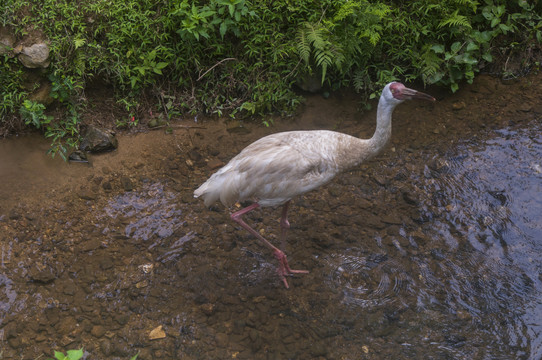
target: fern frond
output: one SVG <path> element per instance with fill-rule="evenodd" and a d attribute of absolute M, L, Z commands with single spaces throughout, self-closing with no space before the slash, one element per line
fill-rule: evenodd
<path fill-rule="evenodd" d="M 439 56 L 439 52 L 435 50 L 435 46 L 426 46 L 426 50 L 422 53 L 420 61 L 421 69 L 421 74 L 423 78 L 425 83 L 434 83 L 438 81 L 442 78 L 443 74 L 441 67 L 444 60 Z"/>
<path fill-rule="evenodd" d="M 447 26 L 450 27 L 462 26 L 470 28 L 472 28 L 472 27 L 468 19 L 464 16 L 459 14 L 459 10 L 456 10 L 450 17 L 441 21 L 438 26 L 440 28 Z"/>
<path fill-rule="evenodd" d="M 367 75 L 367 70 L 363 70 L 357 69 L 354 74 L 353 78 L 353 82 L 354 88 L 357 91 L 364 91 L 364 93 L 367 89 L 369 83 L 370 85 L 370 79 L 368 73 Z"/>
<path fill-rule="evenodd" d="M 304 29 L 303 27 L 298 30 L 296 38 L 297 40 L 297 50 L 301 59 L 306 63 L 308 64 L 310 56 L 310 43 L 307 38 L 307 34 L 305 28 Z"/>
<path fill-rule="evenodd" d="M 327 42 L 325 38 L 324 29 L 320 27 L 316 27 L 310 24 L 307 24 L 307 28 L 308 32 L 307 34 L 307 38 L 315 49 L 320 50 L 322 50 L 326 48 Z"/>
<path fill-rule="evenodd" d="M 454 0 L 455 3 L 462 6 L 467 6 L 471 8 L 473 12 L 476 12 L 478 5 L 480 5 L 478 1 L 474 0 Z"/>

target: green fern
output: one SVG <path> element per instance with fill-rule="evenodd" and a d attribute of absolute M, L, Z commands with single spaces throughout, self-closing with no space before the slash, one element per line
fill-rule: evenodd
<path fill-rule="evenodd" d="M 306 22 L 298 31 L 296 38 L 298 41 L 297 50 L 300 57 L 308 66 L 310 63 L 312 53 L 315 64 L 321 69 L 322 75 L 322 84 L 325 80 L 329 67 L 333 66 L 340 70 L 345 58 L 343 53 L 341 47 L 331 41 L 330 32 L 325 28 L 319 24 L 314 24 Z"/>
<path fill-rule="evenodd" d="M 307 65 L 309 63 L 310 53 L 311 48 L 310 47 L 310 43 L 307 37 L 307 31 L 305 27 L 303 27 L 298 30 L 296 37 L 297 41 L 297 50 L 300 57 Z"/>
<path fill-rule="evenodd" d="M 456 10 L 450 17 L 441 21 L 438 26 L 439 28 L 446 27 L 453 27 L 462 26 L 471 29 L 472 27 L 467 17 L 464 16 L 459 14 L 459 10 Z"/>
<path fill-rule="evenodd" d="M 371 80 L 366 70 L 357 69 L 354 73 L 352 81 L 355 90 L 359 92 L 360 91 L 367 92 L 369 84 L 371 83 Z"/>
<path fill-rule="evenodd" d="M 308 31 L 307 34 L 307 38 L 313 47 L 317 50 L 323 51 L 327 46 L 329 42 L 324 38 L 325 34 L 325 29 L 321 28 L 323 27 L 313 25 L 309 23 L 305 23 L 305 26 Z"/>
<path fill-rule="evenodd" d="M 432 84 L 438 82 L 442 78 L 443 74 L 441 70 L 441 66 L 443 62 L 442 58 L 438 55 L 443 53 L 444 49 L 438 46 L 434 46 L 426 45 L 423 50 L 420 61 L 421 72 L 424 82 Z"/>

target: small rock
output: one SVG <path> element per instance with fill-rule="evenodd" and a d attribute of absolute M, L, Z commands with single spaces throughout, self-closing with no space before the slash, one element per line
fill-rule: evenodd
<path fill-rule="evenodd" d="M 465 102 L 461 101 L 457 101 L 452 104 L 452 109 L 456 111 L 465 108 L 466 106 Z"/>
<path fill-rule="evenodd" d="M 152 340 L 161 339 L 166 337 L 166 333 L 165 332 L 162 328 L 162 324 L 154 329 L 149 333 L 149 339 Z"/>
<path fill-rule="evenodd" d="M 115 321 L 121 325 L 126 325 L 128 323 L 130 315 L 128 314 L 121 314 L 115 317 Z"/>
<path fill-rule="evenodd" d="M 328 187 L 328 191 L 331 196 L 335 198 L 338 198 L 342 193 L 342 189 L 340 186 L 333 184 Z"/>
<path fill-rule="evenodd" d="M 16 210 L 12 209 L 9 213 L 10 214 L 8 216 L 10 220 L 17 220 L 21 219 L 21 215 Z"/>
<path fill-rule="evenodd" d="M 219 347 L 223 348 L 227 347 L 228 343 L 229 343 L 229 339 L 227 335 L 223 333 L 217 333 L 215 337 L 216 342 Z"/>
<path fill-rule="evenodd" d="M 207 167 L 211 170 L 217 169 L 218 168 L 224 166 L 224 164 L 221 160 L 217 159 L 212 159 L 207 162 Z"/>
<path fill-rule="evenodd" d="M 99 325 L 96 325 L 92 327 L 91 332 L 92 335 L 97 338 L 101 338 L 105 333 L 106 331 L 104 327 Z"/>
<path fill-rule="evenodd" d="M 103 354 L 103 355 L 108 356 L 110 355 L 112 350 L 111 343 L 109 340 L 105 339 L 103 339 L 100 343 L 100 349 Z"/>
<path fill-rule="evenodd" d="M 520 105 L 519 110 L 523 112 L 531 112 L 532 110 L 532 105 L 528 103 L 523 103 L 525 104 Z"/>
<path fill-rule="evenodd" d="M 29 276 L 33 281 L 45 284 L 52 282 L 56 279 L 56 275 L 54 271 L 50 266 L 38 263 L 35 263 L 29 271 Z"/>
<path fill-rule="evenodd" d="M 410 205 L 418 205 L 418 201 L 414 195 L 407 191 L 402 192 L 402 196 L 405 202 Z"/>
<path fill-rule="evenodd" d="M 312 356 L 317 357 L 325 357 L 327 354 L 327 350 L 323 344 L 321 343 L 315 343 L 311 348 L 310 352 Z"/>
<path fill-rule="evenodd" d="M 14 337 L 16 338 L 11 338 L 7 341 L 9 346 L 12 348 L 16 349 L 20 347 L 22 344 L 21 339 L 18 337 Z"/>
<path fill-rule="evenodd" d="M 78 194 L 81 199 L 86 200 L 94 200 L 96 199 L 96 195 L 94 193 L 87 189 L 80 190 Z"/>
<path fill-rule="evenodd" d="M 88 160 L 86 152 L 80 150 L 76 150 L 70 154 L 68 158 L 69 161 L 71 162 L 75 162 L 88 163 Z"/>
<path fill-rule="evenodd" d="M 381 217 L 381 221 L 388 224 L 394 224 L 399 225 L 403 223 L 403 222 L 400 217 L 394 214 L 390 213 L 391 214 L 386 214 Z"/>
<path fill-rule="evenodd" d="M 98 249 L 102 244 L 100 239 L 93 239 L 86 241 L 82 244 L 82 249 L 80 249 L 84 252 L 92 251 Z"/>
<path fill-rule="evenodd" d="M 128 176 L 122 176 L 120 179 L 121 184 L 124 190 L 127 191 L 131 191 L 133 190 L 133 186 L 132 182 Z"/>
<path fill-rule="evenodd" d="M 146 279 L 136 283 L 135 286 L 137 289 L 144 288 L 148 286 L 148 279 L 147 281 Z"/>
<path fill-rule="evenodd" d="M 214 305 L 210 303 L 206 303 L 201 305 L 200 304 L 200 309 L 205 315 L 209 316 L 213 314 L 214 312 Z"/>
<path fill-rule="evenodd" d="M 249 334 L 250 340 L 254 342 L 258 340 L 260 336 L 257 330 L 253 328 L 251 330 L 250 328 Z"/>
<path fill-rule="evenodd" d="M 188 153 L 189 156 L 192 161 L 197 162 L 201 161 L 203 158 L 201 154 L 195 149 L 191 149 Z"/>
<path fill-rule="evenodd" d="M 72 317 L 66 317 L 59 322 L 56 327 L 57 332 L 61 334 L 67 335 L 71 333 L 77 326 L 77 321 Z"/>

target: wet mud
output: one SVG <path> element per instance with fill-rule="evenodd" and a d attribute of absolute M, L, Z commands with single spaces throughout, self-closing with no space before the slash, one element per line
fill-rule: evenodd
<path fill-rule="evenodd" d="M 392 140 L 383 154 L 342 175 L 323 188 L 293 200 L 289 218 L 291 225 L 286 251 L 291 267 L 311 271 L 288 279 L 291 289 L 284 288 L 275 271 L 275 259 L 269 251 L 229 219 L 230 210 L 217 203 L 208 210 L 192 191 L 249 143 L 267 134 L 285 130 L 328 129 L 370 138 L 375 126 L 375 110 L 362 111 L 354 93 L 333 94 L 329 99 L 311 95 L 296 116 L 276 120 L 271 128 L 250 122 L 232 123 L 219 120 L 186 119 L 176 123 L 171 134 L 161 130 L 120 136 L 117 152 L 91 156 L 91 165 L 67 164 L 44 154 L 48 145 L 37 137 L 4 140 L 0 145 L 0 257 L 0 359 L 31 359 L 52 355 L 52 351 L 84 347 L 87 359 L 127 359 L 139 352 L 139 359 L 535 359 L 542 355 L 542 246 L 540 240 L 542 233 L 542 136 L 542 76 L 534 73 L 518 82 L 506 83 L 486 75 L 452 95 L 441 89 L 425 89 L 437 98 L 437 103 L 411 102 L 400 105 L 394 113 Z M 248 214 L 247 221 L 272 242 L 278 243 L 280 209 L 264 208 Z"/>

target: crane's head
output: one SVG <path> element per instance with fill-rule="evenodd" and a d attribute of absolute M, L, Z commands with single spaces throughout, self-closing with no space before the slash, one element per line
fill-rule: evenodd
<path fill-rule="evenodd" d="M 427 94 L 405 87 L 402 83 L 396 82 L 391 82 L 385 86 L 382 94 L 385 98 L 390 100 L 393 99 L 397 100 L 401 102 L 405 100 L 416 99 L 420 99 L 430 101 L 435 101 L 435 98 Z"/>

